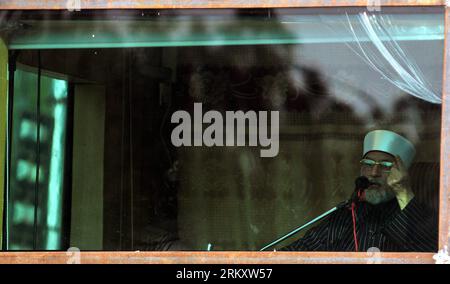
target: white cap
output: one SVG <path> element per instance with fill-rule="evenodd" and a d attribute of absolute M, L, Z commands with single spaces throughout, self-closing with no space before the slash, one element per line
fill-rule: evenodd
<path fill-rule="evenodd" d="M 385 152 L 394 156 L 398 155 L 402 160 L 405 166 L 408 167 L 410 166 L 415 155 L 415 147 L 410 141 L 403 137 L 391 131 L 383 130 L 375 130 L 366 134 L 364 139 L 364 143 L 363 158 L 369 151 L 380 151 Z"/>

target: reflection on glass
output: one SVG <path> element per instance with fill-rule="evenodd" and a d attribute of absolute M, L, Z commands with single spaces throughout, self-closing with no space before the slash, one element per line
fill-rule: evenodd
<path fill-rule="evenodd" d="M 62 202 L 65 136 L 65 112 L 68 87 L 66 81 L 56 79 L 46 76 L 41 77 L 40 141 L 40 153 L 39 170 L 37 171 L 36 148 L 38 123 L 36 113 L 37 79 L 37 72 L 29 71 L 19 68 L 15 73 L 14 107 L 13 120 L 13 134 L 12 167 L 10 206 L 9 249 L 14 250 L 28 250 L 32 249 L 45 250 L 56 250 L 61 249 L 61 236 Z M 35 186 L 37 180 L 39 182 L 37 204 L 35 202 Z M 36 178 L 36 172 L 39 172 L 39 179 Z M 33 230 L 37 225 L 37 231 Z"/>
<path fill-rule="evenodd" d="M 438 209 L 440 125 L 444 20 L 442 9 L 386 9 L 380 13 L 370 14 L 360 9 L 283 9 L 253 14 L 237 10 L 210 15 L 193 11 L 176 11 L 156 17 L 130 13 L 116 20 L 108 13 L 92 14 L 82 21 L 74 19 L 24 19 L 28 29 L 11 36 L 11 48 L 23 50 L 17 61 L 28 66 L 35 66 L 35 57 L 39 49 L 45 71 L 68 75 L 74 87 L 74 105 L 67 106 L 67 81 L 43 77 L 41 136 L 41 167 L 39 180 L 42 193 L 38 217 L 44 233 L 38 237 L 44 249 L 62 249 L 61 238 L 69 239 L 70 245 L 85 250 L 257 250 L 271 241 L 353 196 L 355 179 L 361 175 L 370 177 L 371 186 L 361 208 L 347 208 L 339 238 L 327 238 L 332 230 L 309 236 L 310 244 L 297 246 L 290 249 L 355 251 L 376 248 L 389 251 L 433 251 L 436 243 L 432 236 L 423 246 L 399 244 L 378 229 L 411 204 L 422 204 L 429 215 L 413 210 L 412 215 L 430 216 L 418 230 L 436 231 L 435 215 Z M 11 202 L 24 202 L 15 214 L 30 224 L 36 166 L 35 160 L 36 124 L 34 116 L 36 90 L 25 90 L 35 85 L 36 74 L 17 71 L 15 104 L 13 169 L 18 179 L 13 183 Z M 404 136 L 415 146 L 416 154 L 411 165 L 403 174 L 409 177 L 407 198 L 396 203 L 386 177 L 393 172 L 394 156 L 363 152 L 365 135 L 375 129 L 386 129 Z M 409 227 L 412 219 L 401 219 L 400 223 L 409 230 L 395 229 L 393 233 L 412 241 L 422 237 Z M 376 203 L 390 204 L 392 211 L 383 210 L 362 222 L 359 214 Z M 22 249 L 34 234 L 27 226 L 9 239 L 21 239 Z M 71 230 L 63 233 L 61 215 L 69 213 Z M 305 235 L 308 229 L 273 248 L 280 249 Z M 71 202 L 62 202 L 65 192 L 70 192 Z M 73 152 L 65 158 L 65 149 L 72 144 Z M 374 231 L 382 236 L 366 241 Z M 72 181 L 70 191 L 62 185 L 68 180 Z M 329 219 L 313 225 L 321 228 Z M 272 149 L 270 156 L 261 154 Z"/>

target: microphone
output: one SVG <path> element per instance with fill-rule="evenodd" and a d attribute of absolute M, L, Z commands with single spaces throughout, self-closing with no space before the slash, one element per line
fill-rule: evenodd
<path fill-rule="evenodd" d="M 368 188 L 370 185 L 371 184 L 367 177 L 363 176 L 359 176 L 361 177 L 356 178 L 355 183 L 355 190 L 352 196 L 351 200 L 355 202 L 363 201 L 365 197 L 364 190 Z"/>
<path fill-rule="evenodd" d="M 354 202 L 362 201 L 364 198 L 364 190 L 369 187 L 371 183 L 369 182 L 368 178 L 364 176 L 359 176 L 355 181 L 355 190 L 353 194 L 351 199 L 342 202 L 333 208 L 303 225 L 266 245 L 259 251 L 263 251 L 270 247 L 271 247 L 281 242 L 299 232 L 305 228 L 324 218 L 332 213 L 337 210 L 344 208 L 348 208 Z"/>

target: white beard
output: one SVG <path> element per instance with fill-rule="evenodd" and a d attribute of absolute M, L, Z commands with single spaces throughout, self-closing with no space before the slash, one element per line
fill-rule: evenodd
<path fill-rule="evenodd" d="M 375 205 L 389 201 L 395 198 L 395 194 L 392 190 L 380 189 L 366 189 L 365 192 L 365 201 L 373 205 Z"/>

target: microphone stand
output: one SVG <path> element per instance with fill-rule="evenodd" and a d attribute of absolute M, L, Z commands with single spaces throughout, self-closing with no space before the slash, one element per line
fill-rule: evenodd
<path fill-rule="evenodd" d="M 349 205 L 350 205 L 353 200 L 353 198 L 346 201 L 342 202 L 333 208 L 329 210 L 317 217 L 303 225 L 295 229 L 287 234 L 268 244 L 259 250 L 263 251 L 270 247 L 271 247 L 283 241 L 288 238 L 304 229 L 306 227 L 322 219 L 335 211 L 348 206 Z"/>

